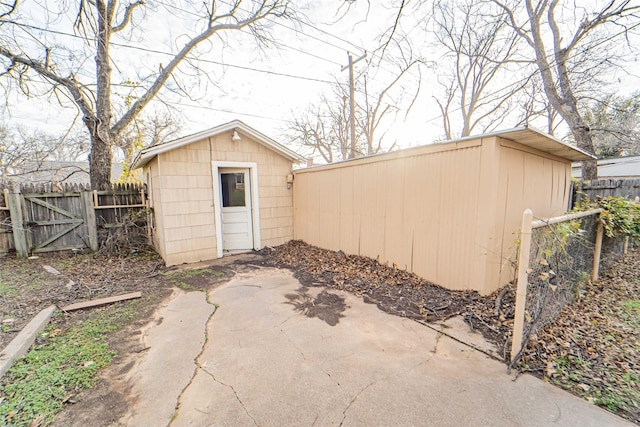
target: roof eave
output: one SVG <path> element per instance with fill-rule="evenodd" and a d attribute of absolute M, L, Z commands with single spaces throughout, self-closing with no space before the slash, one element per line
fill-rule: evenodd
<path fill-rule="evenodd" d="M 155 156 L 209 137 L 236 130 L 247 135 L 258 142 L 270 148 L 291 161 L 296 163 L 306 161 L 306 159 L 298 154 L 258 131 L 238 120 L 235 120 L 230 122 L 190 135 L 165 143 L 148 147 L 140 151 L 134 159 L 132 165 L 132 169 L 143 167 L 152 160 Z"/>
<path fill-rule="evenodd" d="M 575 146 L 570 145 L 551 135 L 545 133 L 533 127 L 528 126 L 524 126 L 506 130 L 502 130 L 483 134 L 470 136 L 443 142 L 457 142 L 481 138 L 496 137 L 504 138 L 535 149 L 573 161 L 592 160 L 597 158 L 596 156 Z M 523 134 L 536 139 L 531 142 L 515 136 Z"/>

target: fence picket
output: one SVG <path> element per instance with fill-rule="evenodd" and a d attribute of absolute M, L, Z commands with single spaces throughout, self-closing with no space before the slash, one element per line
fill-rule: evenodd
<path fill-rule="evenodd" d="M 0 241 L 0 253 L 6 253 L 15 248 L 18 256 L 25 257 L 33 252 L 60 250 L 78 247 L 88 247 L 94 251 L 98 249 L 102 240 L 108 238 L 108 232 L 103 232 L 100 238 L 99 228 L 105 230 L 120 224 L 138 211 L 147 207 L 145 185 L 115 185 L 103 191 L 91 191 L 90 187 L 76 184 L 53 185 L 37 184 L 27 184 L 19 187 L 7 188 L 0 188 L 3 197 L 0 203 L 0 222 L 6 226 Z M 135 220 L 139 227 L 148 227 L 148 213 Z M 84 226 L 78 227 L 76 218 L 80 218 Z"/>

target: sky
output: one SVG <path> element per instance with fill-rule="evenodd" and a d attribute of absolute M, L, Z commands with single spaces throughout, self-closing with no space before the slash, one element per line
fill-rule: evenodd
<path fill-rule="evenodd" d="M 288 143 L 286 131 L 291 119 L 313 103 L 317 103 L 323 93 L 330 94 L 336 79 L 346 85 L 348 72 L 343 70 L 350 52 L 356 59 L 366 53 L 368 59 L 377 59 L 374 52 L 378 46 L 381 32 L 390 26 L 397 14 L 396 2 L 376 1 L 350 3 L 350 8 L 333 0 L 294 1 L 306 24 L 282 21 L 269 21 L 270 31 L 277 43 L 258 49 L 252 37 L 244 32 L 226 35 L 202 46 L 192 58 L 204 72 L 197 76 L 186 67 L 181 67 L 184 73 L 176 74 L 177 80 L 191 96 L 163 91 L 161 97 L 146 108 L 147 112 L 164 109 L 163 100 L 172 107 L 172 112 L 182 123 L 180 135 L 191 134 L 238 118 L 273 139 Z M 144 22 L 144 28 L 134 25 L 132 31 L 113 38 L 114 82 L 137 81 L 168 62 L 169 57 L 160 52 L 173 52 L 184 40 L 184 34 L 194 33 L 194 18 L 186 2 L 174 2 L 170 0 L 147 1 L 148 9 L 140 8 L 133 16 L 133 23 Z M 437 77 L 433 68 L 421 67 L 422 81 L 420 94 L 408 116 L 401 113 L 390 127 L 388 142 L 396 141 L 399 148 L 430 143 L 443 138 L 441 116 L 434 99 L 438 94 Z M 65 133 L 76 117 L 75 108 L 61 108 L 53 97 L 35 97 L 27 98 L 11 93 L 8 98 L 9 106 L 2 111 L 2 120 L 10 125 L 42 130 L 51 133 Z M 94 66 L 91 60 L 81 61 L 83 48 L 73 36 L 69 19 L 73 19 L 74 13 L 66 13 L 72 18 L 60 19 L 34 8 L 24 10 L 23 21 L 32 24 L 37 37 L 46 43 L 67 44 L 70 52 L 60 52 L 76 61 L 82 69 L 78 79 L 91 78 Z M 423 24 L 429 9 L 410 6 L 401 23 L 404 31 L 408 33 L 415 49 L 427 61 L 438 61 L 438 54 L 429 47 Z M 371 83 L 379 87 L 392 79 L 396 69 L 393 63 L 382 59 Z M 619 84 L 628 92 L 640 88 L 637 76 L 623 75 Z M 411 93 L 419 76 L 415 70 L 406 75 L 406 89 Z M 117 87 L 116 101 L 121 101 L 129 89 Z M 177 82 L 169 81 L 168 89 L 175 88 Z M 365 63 L 361 61 L 355 65 L 357 71 Z M 45 28 L 52 31 L 41 31 L 36 28 Z M 404 106 L 410 97 L 405 96 Z"/>
<path fill-rule="evenodd" d="M 258 50 L 250 36 L 244 33 L 227 35 L 223 49 L 219 39 L 198 54 L 199 64 L 212 80 L 200 79 L 200 84 L 193 83 L 190 89 L 191 97 L 173 96 L 164 90 L 162 98 L 173 106 L 172 113 L 182 121 L 181 134 L 190 134 L 237 118 L 277 140 L 285 140 L 284 134 L 292 116 L 319 100 L 322 93 L 330 94 L 337 78 L 343 86 L 347 84 L 348 71 L 342 69 L 347 63 L 348 53 L 359 59 L 366 51 L 369 59 L 379 43 L 378 36 L 395 18 L 397 8 L 377 3 L 356 2 L 348 9 L 338 9 L 336 1 L 318 0 L 306 3 L 296 2 L 296 6 L 308 24 L 280 21 L 270 24 L 270 30 L 277 43 Z M 169 52 L 176 49 L 171 40 L 181 41 L 181 34 L 192 32 L 187 26 L 176 25 L 175 15 L 183 15 L 189 23 L 189 14 L 169 0 L 155 1 L 157 11 L 154 15 L 153 28 L 129 35 L 136 43 L 115 39 L 112 54 L 118 58 L 135 57 L 127 71 L 114 66 L 113 82 L 123 79 L 136 80 L 135 74 L 144 75 L 168 60 L 167 56 L 129 47 L 133 45 L 153 51 Z M 77 116 L 73 107 L 61 108 L 52 97 L 24 97 L 11 92 L 8 107 L 4 109 L 2 119 L 11 125 L 43 130 L 52 133 L 64 133 Z M 424 100 L 405 124 L 402 115 L 391 133 L 391 138 L 400 140 L 400 147 L 429 142 L 425 135 L 437 132 L 440 123 L 432 120 L 430 132 L 423 119 L 425 114 L 437 115 L 437 110 L 429 111 Z M 63 34 L 52 34 L 46 31 L 31 30 L 48 43 L 63 43 L 74 46 L 69 23 L 35 12 L 27 11 L 28 21 L 38 28 L 52 29 Z M 395 65 L 381 61 L 377 77 L 382 85 L 394 77 Z M 93 64 L 89 60 L 84 65 L 84 77 L 90 77 Z M 146 110 L 164 108 L 157 102 L 152 102 Z M 356 73 L 365 63 L 361 61 L 355 65 Z M 409 73 L 408 79 L 417 79 L 417 73 Z M 221 67 L 213 63 L 225 63 L 228 67 Z M 134 22 L 142 17 L 134 15 Z M 76 43 L 78 53 L 82 47 Z"/>

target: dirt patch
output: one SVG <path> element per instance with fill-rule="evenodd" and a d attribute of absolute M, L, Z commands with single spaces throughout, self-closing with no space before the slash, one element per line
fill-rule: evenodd
<path fill-rule="evenodd" d="M 35 259 L 19 259 L 10 255 L 1 258 L 2 270 L 0 277 L 0 319 L 2 326 L 0 337 L 0 348 L 4 348 L 40 310 L 52 304 L 62 307 L 72 303 L 138 291 L 142 292 L 142 298 L 115 304 L 131 305 L 133 314 L 129 326 L 112 334 L 108 340 L 110 350 L 117 352 L 110 367 L 101 372 L 99 381 L 93 388 L 68 396 L 66 409 L 56 417 L 55 425 L 81 425 L 104 426 L 113 425 L 127 410 L 129 403 L 128 386 L 117 381 L 130 370 L 145 351 L 142 345 L 142 329 L 153 320 L 153 313 L 178 286 L 184 289 L 210 289 L 234 275 L 234 271 L 224 266 L 204 267 L 195 272 L 189 271 L 183 274 L 179 268 L 165 268 L 163 260 L 154 253 L 140 253 L 135 256 L 124 257 L 102 254 L 75 254 L 71 252 L 58 252 L 42 255 Z M 106 314 L 113 305 L 65 313 L 59 312 L 52 319 L 51 323 L 55 329 L 64 330 L 78 326 L 91 315 L 104 310 Z M 43 266 L 49 266 L 61 274 L 54 274 Z"/>
<path fill-rule="evenodd" d="M 12 256 L 6 256 L 1 260 L 3 273 L 0 279 L 0 292 L 2 299 L 0 306 L 0 319 L 4 322 L 0 339 L 0 348 L 5 347 L 25 325 L 41 310 L 52 304 L 61 307 L 72 303 L 137 291 L 141 291 L 144 296 L 156 296 L 162 298 L 170 286 L 158 273 L 165 267 L 161 259 L 154 254 L 146 254 L 134 258 L 126 257 L 112 257 L 99 254 L 74 254 L 70 252 L 59 252 L 40 256 L 36 259 L 19 259 Z M 87 312 L 82 310 L 54 318 L 56 326 L 63 329 L 73 322 L 81 321 Z M 50 273 L 43 266 L 51 266 L 61 274 Z"/>
<path fill-rule="evenodd" d="M 336 326 L 339 322 L 340 318 L 344 317 L 343 313 L 347 307 L 345 301 L 344 297 L 331 293 L 324 289 L 315 297 L 311 295 L 308 288 L 303 286 L 297 289 L 296 293 L 284 295 L 289 301 L 286 303 L 293 305 L 295 310 L 310 318 L 317 318 L 324 321 L 331 326 Z"/>

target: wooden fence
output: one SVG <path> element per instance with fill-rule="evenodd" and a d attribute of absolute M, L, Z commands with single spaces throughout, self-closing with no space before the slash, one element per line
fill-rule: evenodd
<path fill-rule="evenodd" d="M 109 230 L 123 226 L 125 222 L 135 221 L 148 229 L 146 234 L 150 237 L 148 201 L 145 186 L 127 184 L 114 186 L 108 190 L 92 191 L 87 187 L 76 185 L 29 185 L 16 188 L 3 188 L 0 200 L 0 254 L 15 250 L 20 257 L 35 253 L 64 250 L 88 248 L 94 251 L 109 237 Z"/>
<path fill-rule="evenodd" d="M 611 196 L 616 197 L 623 197 L 633 199 L 640 196 L 640 179 L 599 179 L 585 182 L 579 182 L 577 186 L 574 187 L 577 193 L 573 200 L 579 201 L 579 197 L 583 194 L 591 200 L 595 200 L 598 196 L 603 198 Z"/>

